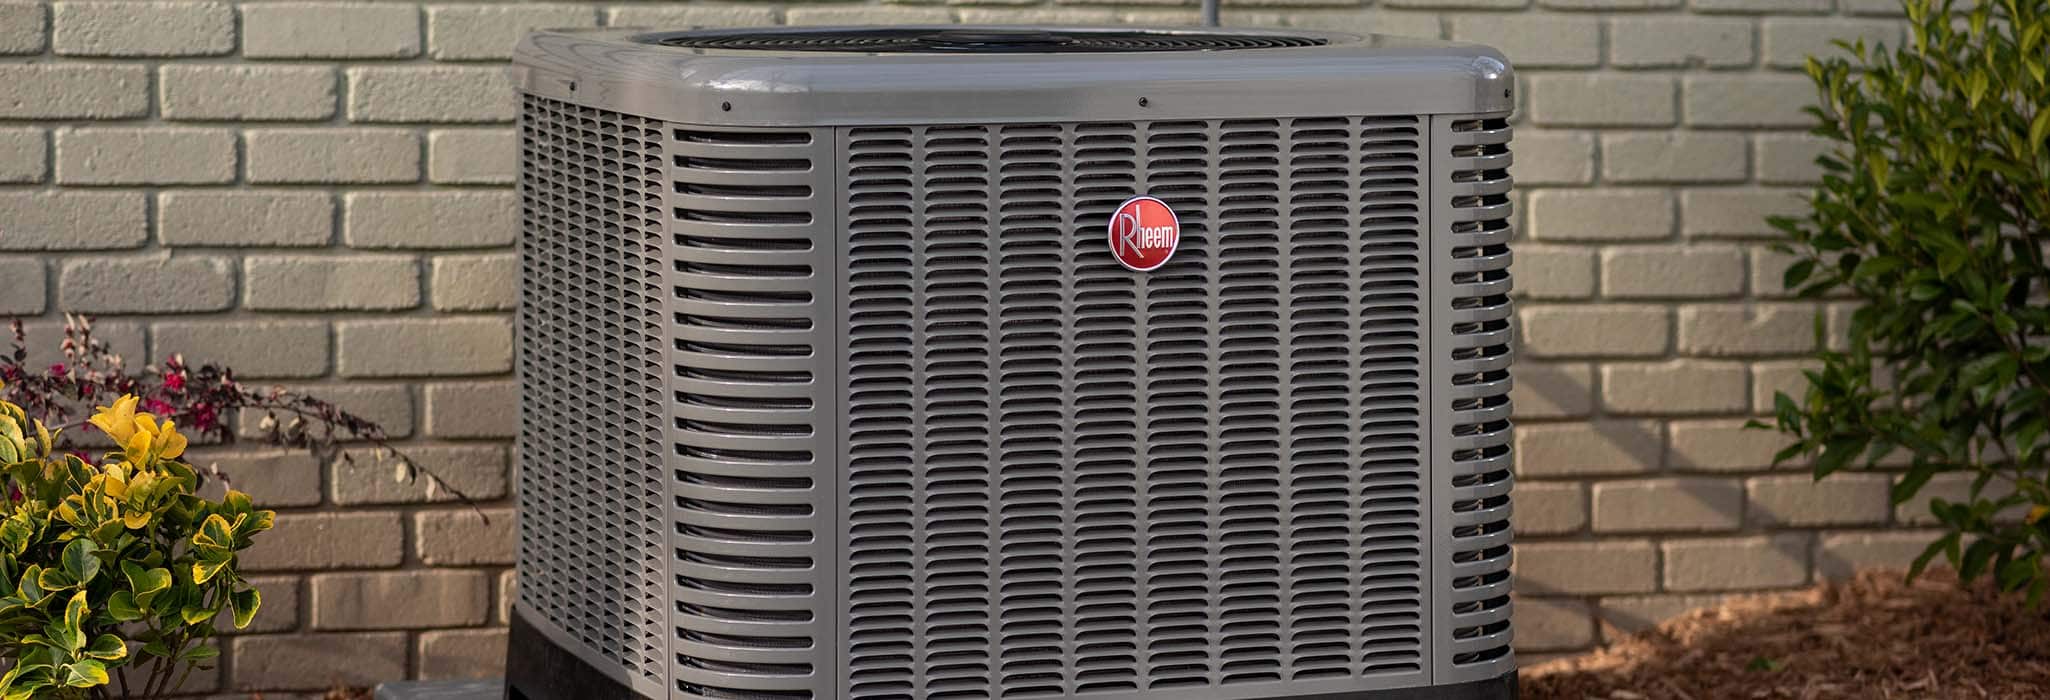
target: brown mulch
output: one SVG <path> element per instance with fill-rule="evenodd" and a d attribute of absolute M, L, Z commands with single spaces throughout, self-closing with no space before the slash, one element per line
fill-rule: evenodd
<path fill-rule="evenodd" d="M 1960 587 L 1948 573 L 1933 572 L 1908 585 L 1900 572 L 1865 572 L 1852 581 L 1823 584 L 1804 591 L 1735 599 L 1719 607 L 1695 611 L 1651 629 L 1617 639 L 1601 650 L 1524 669 L 1521 675 L 1522 700 L 1927 699 L 2050 699 L 2050 614 L 2028 610 L 2020 596 L 2000 594 L 1987 585 Z"/>

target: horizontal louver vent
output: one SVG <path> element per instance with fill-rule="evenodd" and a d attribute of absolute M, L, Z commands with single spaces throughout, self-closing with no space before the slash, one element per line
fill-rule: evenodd
<path fill-rule="evenodd" d="M 847 129 L 844 152 L 847 492 L 845 697 L 860 699 L 1063 697 L 1067 696 L 1261 698 L 1427 683 L 1424 384 L 1426 121 L 1406 117 Z M 1109 212 L 1137 193 L 1165 199 L 1181 219 L 1181 250 L 1161 269 L 1135 274 L 1113 260 L 1103 238 Z"/>
<path fill-rule="evenodd" d="M 520 602 L 643 685 L 659 687 L 666 673 L 668 587 L 661 572 L 666 567 L 662 398 L 666 368 L 661 328 L 664 176 L 662 126 L 659 122 L 527 95 L 521 112 L 522 274 L 518 344 L 522 391 L 520 447 Z"/>
<path fill-rule="evenodd" d="M 816 350 L 825 322 L 813 260 L 832 253 L 833 222 L 814 181 L 831 159 L 829 140 L 807 131 L 722 130 L 690 127 L 671 132 L 669 347 L 672 395 L 668 403 L 674 452 L 672 473 L 675 697 L 717 700 L 784 700 L 833 697 L 833 677 L 818 665 L 831 659 L 817 644 L 833 626 L 830 548 L 820 542 L 834 493 L 819 480 L 834 478 L 832 445 L 819 441 L 817 412 L 832 394 Z"/>
<path fill-rule="evenodd" d="M 1437 195 L 1450 201 L 1449 256 L 1440 262 L 1449 291 L 1440 313 L 1449 335 L 1447 375 L 1439 389 L 1450 412 L 1441 443 L 1450 460 L 1450 510 L 1440 528 L 1451 536 L 1439 566 L 1449 567 L 1450 595 L 1441 604 L 1451 647 L 1440 652 L 1464 678 L 1491 677 L 1514 670 L 1510 644 L 1510 491 L 1512 484 L 1509 389 L 1510 337 L 1510 224 L 1510 128 L 1503 114 L 1451 121 L 1441 135 L 1450 158 L 1445 167 L 1449 177 Z"/>

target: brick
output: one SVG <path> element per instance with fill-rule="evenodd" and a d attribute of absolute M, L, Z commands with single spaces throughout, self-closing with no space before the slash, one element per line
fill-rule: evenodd
<path fill-rule="evenodd" d="M 1669 126 L 1676 122 L 1674 81 L 1670 77 L 1650 75 L 1594 74 L 1572 75 L 1537 75 L 1529 79 L 1529 115 L 1531 120 L 1542 126 Z"/>
<path fill-rule="evenodd" d="M 0 191 L 0 227 L 6 234 L 0 236 L 0 250 L 13 251 L 77 250 L 102 250 L 140 247 L 147 239 L 146 199 L 142 193 L 120 192 Z"/>
<path fill-rule="evenodd" d="M 1585 602 L 1573 599 L 1516 597 L 1513 609 L 1514 647 L 1517 652 L 1579 649 L 1594 643 L 1594 626 L 1591 611 Z"/>
<path fill-rule="evenodd" d="M 1770 430 L 1745 428 L 1745 419 L 1714 419 L 1710 420 L 1676 420 L 1669 423 L 1670 443 L 1668 462 L 1673 469 L 1695 471 L 1761 471 L 1771 469 L 1774 455 L 1789 443 L 1785 438 Z"/>
<path fill-rule="evenodd" d="M 1086 24 L 1109 25 L 1117 22 L 1117 13 L 1110 9 L 1098 8 L 1065 7 L 1049 8 L 1026 7 L 1008 3 L 992 2 L 993 7 L 962 7 L 957 11 L 960 21 L 965 24 Z M 774 24 L 773 19 L 760 24 Z M 1435 25 L 1432 30 L 1435 36 Z"/>
<path fill-rule="evenodd" d="M 1805 352 L 1814 349 L 1814 319 L 1818 309 L 1810 305 L 1782 303 L 1760 303 L 1756 304 L 1711 304 L 1682 306 L 1679 310 L 1677 332 L 1679 350 L 1686 355 L 1721 357 L 1761 355 L 1781 355 Z"/>
<path fill-rule="evenodd" d="M 1531 238 L 1542 241 L 1599 241 L 1657 240 L 1671 238 L 1675 219 L 1671 194 L 1663 190 L 1641 189 L 1604 189 L 1539 190 L 1529 196 L 1528 232 Z"/>
<path fill-rule="evenodd" d="M 244 262 L 244 307 L 256 310 L 401 310 L 417 307 L 421 299 L 419 265 L 412 257 L 395 255 L 348 255 L 344 256 L 284 255 L 280 256 L 248 256 Z"/>
<path fill-rule="evenodd" d="M 265 3 L 243 5 L 243 55 L 252 58 L 404 58 L 420 55 L 422 45 L 419 27 L 419 9 L 413 4 L 384 4 L 320 2 L 316 3 Z"/>
<path fill-rule="evenodd" d="M 1744 491 L 1741 484 L 1733 480 L 1690 477 L 1601 482 L 1592 486 L 1593 529 L 1599 533 L 1626 532 L 1702 532 L 1735 530 L 1742 526 L 1744 514 Z"/>
<path fill-rule="evenodd" d="M 5 128 L 0 130 L 0 183 L 33 183 L 42 181 L 47 176 L 48 146 L 47 137 L 41 128 Z"/>
<path fill-rule="evenodd" d="M 353 377 L 398 376 L 456 376 L 503 373 L 511 370 L 511 328 L 507 319 L 494 317 L 345 321 L 339 325 L 339 370 L 342 375 Z"/>
<path fill-rule="evenodd" d="M 500 573 L 497 587 L 498 593 L 498 608 L 495 622 L 502 624 L 508 623 L 512 615 L 513 605 L 517 598 L 517 570 L 507 570 Z"/>
<path fill-rule="evenodd" d="M 517 136 L 511 130 L 489 129 L 464 129 L 460 130 L 437 130 L 430 133 L 428 139 L 429 163 L 429 179 L 434 182 L 448 184 L 510 184 L 517 178 Z"/>
<path fill-rule="evenodd" d="M 1571 534 L 1585 530 L 1588 522 L 1588 499 L 1583 486 L 1576 483 L 1533 482 L 1526 481 L 1515 485 L 1513 495 L 1515 514 L 1513 522 L 1516 535 L 1560 535 Z"/>
<path fill-rule="evenodd" d="M 1929 544 L 1942 536 L 1941 531 L 1885 531 L 1877 532 L 1826 533 L 1818 538 L 1814 561 L 1817 577 L 1831 579 L 1847 579 L 1861 571 L 1876 569 L 1907 569 Z M 1929 563 L 1929 568 L 1948 568 L 1946 557 L 1939 554 Z"/>
<path fill-rule="evenodd" d="M 234 181 L 237 167 L 236 136 L 232 130 L 191 128 L 61 128 L 54 131 L 57 182 L 68 185 L 147 184 L 226 184 Z"/>
<path fill-rule="evenodd" d="M 160 68 L 160 109 L 164 119 L 183 121 L 324 121 L 335 115 L 337 90 L 334 70 L 321 66 L 221 65 L 168 65 Z"/>
<path fill-rule="evenodd" d="M 1730 599 L 1729 595 L 1699 594 L 1656 594 L 1652 595 L 1614 596 L 1602 598 L 1596 616 L 1601 622 L 1627 634 L 1642 631 L 1695 610 L 1717 607 Z"/>
<path fill-rule="evenodd" d="M 249 625 L 239 630 L 234 629 L 231 615 L 222 615 L 217 618 L 216 628 L 224 633 L 237 634 L 253 634 L 286 632 L 298 629 L 301 581 L 295 576 L 253 576 L 248 579 L 249 585 L 259 591 L 262 599 L 258 610 Z"/>
<path fill-rule="evenodd" d="M 1770 299 L 1782 299 L 1796 297 L 1795 291 L 1784 286 L 1785 272 L 1802 257 L 1794 254 L 1777 252 L 1761 245 L 1748 252 L 1751 260 L 1749 289 L 1753 298 Z"/>
<path fill-rule="evenodd" d="M 502 629 L 476 630 L 436 630 L 420 634 L 418 653 L 420 680 L 435 680 L 489 678 L 502 676 L 506 657 L 507 631 Z"/>
<path fill-rule="evenodd" d="M 33 257 L 0 257 L 0 316 L 33 316 L 42 314 L 47 307 L 47 294 L 48 276 L 42 259 Z"/>
<path fill-rule="evenodd" d="M 1450 22 L 1452 40 L 1483 44 L 1498 49 L 1518 68 L 1589 68 L 1599 65 L 1601 57 L 1601 29 L 1599 18 L 1566 15 L 1492 14 L 1477 14 L 1455 17 Z"/>
<path fill-rule="evenodd" d="M 1531 0 L 1383 0 L 1383 4 L 1390 7 L 1407 8 L 1452 9 L 1518 9 L 1528 7 Z"/>
<path fill-rule="evenodd" d="M 405 449 L 405 454 L 422 473 L 417 478 L 404 482 L 398 481 L 396 457 L 378 458 L 373 449 L 350 450 L 349 459 L 334 463 L 331 495 L 335 503 L 346 505 L 397 503 L 452 502 L 458 500 L 457 491 L 474 500 L 488 500 L 502 497 L 507 493 L 508 463 L 505 450 L 498 445 L 464 445 L 460 446 L 412 446 Z M 436 474 L 447 488 L 430 489 L 427 473 Z"/>
<path fill-rule="evenodd" d="M 501 438 L 514 436 L 518 429 L 518 386 L 511 381 L 428 384 L 425 388 L 426 415 L 425 420 L 426 432 L 431 436 L 445 438 Z"/>
<path fill-rule="evenodd" d="M 1644 68 L 1740 67 L 1752 64 L 1755 58 L 1753 47 L 1753 25 L 1749 20 L 1693 17 L 1619 17 L 1609 20 L 1609 59 L 1617 67 Z"/>
<path fill-rule="evenodd" d="M 1748 517 L 1755 523 L 1770 527 L 1792 526 L 1803 527 L 1835 525 L 1882 524 L 1888 520 L 1891 509 L 1890 496 L 1890 477 L 1884 474 L 1856 473 L 1837 473 L 1819 482 L 1808 474 L 1756 477 L 1747 480 L 1745 487 L 1749 504 Z"/>
<path fill-rule="evenodd" d="M 1743 412 L 1748 406 L 1748 371 L 1743 363 L 1678 359 L 1652 363 L 1613 363 L 1602 366 L 1603 404 L 1609 413 L 1616 415 L 1686 415 Z"/>
<path fill-rule="evenodd" d="M 1820 181 L 1823 171 L 1815 160 L 1833 149 L 1833 141 L 1807 134 L 1788 133 L 1766 133 L 1754 135 L 1754 151 L 1757 155 L 1758 177 L 1761 183 L 1776 184 L 1809 185 Z"/>
<path fill-rule="evenodd" d="M 1515 286 L 1511 294 L 1517 298 L 1546 300 L 1565 299 L 1585 299 L 1593 296 L 1596 286 L 1596 251 L 1583 247 L 1531 244 L 1518 247 L 1515 252 Z"/>
<path fill-rule="evenodd" d="M 1682 232 L 1687 236 L 1738 238 L 1777 238 L 1783 235 L 1768 225 L 1768 216 L 1802 217 L 1808 214 L 1807 192 L 1788 189 L 1731 188 L 1727 189 L 1688 189 L 1681 192 Z"/>
<path fill-rule="evenodd" d="M 1436 13 L 1349 9 L 1341 12 L 1312 12 L 1290 15 L 1290 26 L 1322 29 L 1361 34 L 1381 34 L 1439 39 L 1444 34 L 1440 18 Z"/>
<path fill-rule="evenodd" d="M 334 404 L 340 409 L 377 424 L 391 440 L 413 436 L 416 412 L 410 385 L 353 382 L 345 384 L 311 384 L 286 386 L 287 390 L 303 395 L 312 396 Z M 254 439 L 263 437 L 267 432 L 261 427 L 266 414 L 260 411 L 243 411 L 237 418 L 237 434 Z M 273 416 L 279 422 L 289 422 L 290 415 L 278 414 Z"/>
<path fill-rule="evenodd" d="M 1703 132 L 1627 132 L 1605 134 L 1602 138 L 1603 177 L 1606 182 L 1630 183 L 1740 182 L 1748 178 L 1748 141 L 1743 134 Z"/>
<path fill-rule="evenodd" d="M 1752 365 L 1754 412 L 1763 415 L 1775 413 L 1775 394 L 1783 392 L 1797 402 L 1803 400 L 1809 384 L 1803 371 L 1818 368 L 1818 363 L 1807 360 L 1756 362 Z"/>
<path fill-rule="evenodd" d="M 350 247 L 368 249 L 418 249 L 503 247 L 513 244 L 518 231 L 519 203 L 512 192 L 365 192 L 347 194 L 344 239 Z"/>
<path fill-rule="evenodd" d="M 141 65 L 13 63 L 0 65 L 0 84 L 9 88 L 0 92 L 0 119 L 123 119 L 145 116 L 149 108 L 149 72 Z"/>
<path fill-rule="evenodd" d="M 1580 363 L 1554 363 L 1520 362 L 1515 369 L 1511 401 L 1517 419 L 1569 418 L 1588 416 L 1592 411 L 1594 396 L 1592 371 L 1589 365 Z"/>
<path fill-rule="evenodd" d="M 1656 589 L 1658 578 L 1657 552 L 1651 542 L 1632 540 L 1608 540 L 1599 542 L 1558 542 L 1522 543 L 1517 546 L 1514 588 L 1520 594 L 1544 595 L 1561 594 L 1606 594 L 1649 593 Z"/>
<path fill-rule="evenodd" d="M 1539 0 L 1539 7 L 1569 10 L 1640 10 L 1674 8 L 1681 6 L 1683 0 Z"/>
<path fill-rule="evenodd" d="M 191 363 L 218 363 L 234 369 L 238 377 L 252 378 L 307 377 L 324 375 L 328 367 L 329 332 L 325 321 L 233 320 L 207 320 L 200 321 L 160 322 L 152 326 L 155 354 L 159 358 L 181 353 Z"/>
<path fill-rule="evenodd" d="M 0 55 L 41 54 L 45 50 L 48 28 L 44 2 L 37 1 L 0 2 Z"/>
<path fill-rule="evenodd" d="M 401 563 L 405 548 L 402 524 L 398 512 L 360 512 L 340 513 L 284 513 L 277 516 L 274 529 L 255 539 L 254 545 L 240 555 L 239 561 L 247 570 L 256 571 L 396 567 Z"/>
<path fill-rule="evenodd" d="M 514 117 L 513 91 L 506 86 L 503 70 L 497 67 L 415 66 L 361 67 L 347 69 L 349 95 L 347 112 L 350 120 L 357 122 L 508 122 Z"/>
<path fill-rule="evenodd" d="M 1592 183 L 1594 176 L 1594 137 L 1587 132 L 1519 129 L 1514 141 L 1516 160 L 1509 168 L 1518 185 L 1571 185 Z"/>
<path fill-rule="evenodd" d="M 63 310 L 76 313 L 191 313 L 223 310 L 231 306 L 234 275 L 232 263 L 225 258 L 186 256 L 151 256 L 68 260 L 63 264 L 58 283 L 59 303 Z"/>
<path fill-rule="evenodd" d="M 255 183 L 300 184 L 351 183 L 360 184 L 417 182 L 421 173 L 421 150 L 417 134 L 407 129 L 314 129 L 253 129 L 245 132 L 249 181 Z"/>
<path fill-rule="evenodd" d="M 1694 0 L 1694 9 L 1699 12 L 1710 13 L 1762 13 L 1793 14 L 1797 13 L 1816 14 L 1827 13 L 1832 7 L 1834 0 Z"/>
<path fill-rule="evenodd" d="M 736 5 L 693 5 L 689 6 L 647 5 L 636 5 L 612 8 L 607 11 L 606 25 L 611 27 L 684 28 L 713 27 L 743 27 L 771 25 L 776 23 L 776 12 L 773 8 Z M 970 11 L 963 10 L 964 22 L 981 23 L 985 20 L 971 18 Z M 1007 17 L 1019 11 L 1006 10 L 1000 10 Z"/>
<path fill-rule="evenodd" d="M 322 471 L 320 461 L 306 449 L 268 449 L 260 451 L 233 451 L 211 450 L 195 455 L 188 461 L 196 465 L 215 465 L 228 477 L 227 486 L 249 494 L 258 506 L 266 508 L 286 508 L 319 505 L 322 497 Z M 211 489 L 204 493 L 209 497 L 218 497 L 218 493 Z"/>
<path fill-rule="evenodd" d="M 1530 306 L 1519 310 L 1520 350 L 1532 358 L 1583 357 L 1639 357 L 1664 355 L 1668 349 L 1672 322 L 1666 308 L 1649 305 L 1597 305 L 1593 306 Z"/>
<path fill-rule="evenodd" d="M 216 56 L 231 53 L 235 45 L 235 21 L 233 8 L 224 2 L 142 2 L 128 1 L 112 2 L 67 0 L 53 4 L 53 49 L 58 55 L 130 57 L 163 56 Z"/>
<path fill-rule="evenodd" d="M 508 254 L 438 256 L 433 259 L 431 284 L 434 308 L 445 311 L 511 310 L 516 305 L 519 276 L 517 256 Z"/>
<path fill-rule="evenodd" d="M 1598 420 L 1559 424 L 1535 424 L 1518 426 L 1515 437 L 1516 473 L 1522 477 L 1541 478 L 1567 476 L 1645 473 L 1659 469 L 1664 445 L 1660 426 L 1656 421 Z"/>
<path fill-rule="evenodd" d="M 1732 246 L 1632 246 L 1610 248 L 1602 251 L 1601 262 L 1602 290 L 1605 296 L 1617 298 L 1658 299 L 1727 297 L 1741 294 L 1745 284 L 1746 269 L 1744 252 Z"/>
<path fill-rule="evenodd" d="M 1848 58 L 1852 55 L 1831 43 L 1840 40 L 1849 43 L 1864 42 L 1868 49 L 1876 50 L 1882 45 L 1890 49 L 1902 47 L 1903 24 L 1892 20 L 1847 19 L 1838 17 L 1818 18 L 1774 17 L 1763 20 L 1763 51 L 1768 65 L 1785 68 L 1803 68 L 1810 56 L 1821 58 Z"/>
<path fill-rule="evenodd" d="M 460 5 L 431 6 L 427 8 L 428 54 L 438 61 L 501 60 L 510 58 L 517 42 L 529 32 L 538 29 L 595 26 L 597 17 L 594 9 L 588 6 L 561 4 L 537 4 L 516 6 Z"/>
<path fill-rule="evenodd" d="M 1762 589 L 1800 586 L 1808 581 L 1810 538 L 1805 534 L 1776 535 L 1734 538 L 1666 540 L 1661 546 L 1664 554 L 1664 582 L 1667 590 L 1678 592 Z"/>
<path fill-rule="evenodd" d="M 1683 100 L 1686 123 L 1700 127 L 1788 128 L 1812 126 L 1814 119 L 1801 111 L 1817 102 L 1816 88 L 1805 76 L 1772 74 L 1744 74 L 1740 75 L 1691 75 L 1684 78 Z"/>
<path fill-rule="evenodd" d="M 951 11 L 945 8 L 931 7 L 871 6 L 849 7 L 799 7 L 786 10 L 786 23 L 791 25 L 944 24 L 954 23 Z"/>
<path fill-rule="evenodd" d="M 337 686 L 370 686 L 407 676 L 407 635 L 401 632 L 341 634 L 284 634 L 239 636 L 229 641 L 233 663 L 231 684 L 238 690 L 301 690 L 318 691 Z"/>
<path fill-rule="evenodd" d="M 480 518 L 479 512 L 468 508 L 454 510 L 428 511 L 414 514 L 414 552 L 421 562 L 433 566 L 511 565 L 514 561 L 516 534 L 514 510 L 508 509 L 486 509 Z"/>
<path fill-rule="evenodd" d="M 1905 9 L 1899 0 L 1843 0 L 1843 8 L 1847 14 L 1870 16 L 1905 16 Z"/>
<path fill-rule="evenodd" d="M 129 360 L 130 367 L 148 357 L 146 350 L 146 331 L 142 324 L 133 322 L 98 320 L 91 323 L 93 339 L 106 343 L 111 353 Z M 64 322 L 60 320 L 42 321 L 25 319 L 23 327 L 28 357 L 23 364 L 30 367 L 44 367 L 64 360 L 60 350 L 64 336 Z"/>
<path fill-rule="evenodd" d="M 424 571 L 318 574 L 308 578 L 312 628 L 320 630 L 367 630 L 481 625 L 488 619 L 490 606 L 489 579 L 482 571 Z"/>
<path fill-rule="evenodd" d="M 157 204 L 157 228 L 159 240 L 166 245 L 184 247 L 305 247 L 325 245 L 331 240 L 335 207 L 329 194 L 318 192 L 275 191 L 171 191 L 159 194 Z"/>

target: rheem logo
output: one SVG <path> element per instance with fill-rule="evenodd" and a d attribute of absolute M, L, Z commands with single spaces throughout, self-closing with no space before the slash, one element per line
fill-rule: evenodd
<path fill-rule="evenodd" d="M 1108 227 L 1108 241 L 1111 251 L 1120 264 L 1129 269 L 1142 272 L 1157 269 L 1166 263 L 1178 248 L 1180 230 L 1177 216 L 1162 200 L 1148 196 L 1137 196 L 1121 204 L 1111 217 Z"/>

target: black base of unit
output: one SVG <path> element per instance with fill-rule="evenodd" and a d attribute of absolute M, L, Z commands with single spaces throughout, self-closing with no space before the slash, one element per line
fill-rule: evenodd
<path fill-rule="evenodd" d="M 555 643 L 526 620 L 522 612 L 515 609 L 510 622 L 506 668 L 506 697 L 512 700 L 648 700 L 639 694 Z M 1516 673 L 1512 672 L 1496 678 L 1452 685 L 1393 689 L 1347 693 L 1287 696 L 1264 700 L 1517 700 L 1518 692 Z"/>

